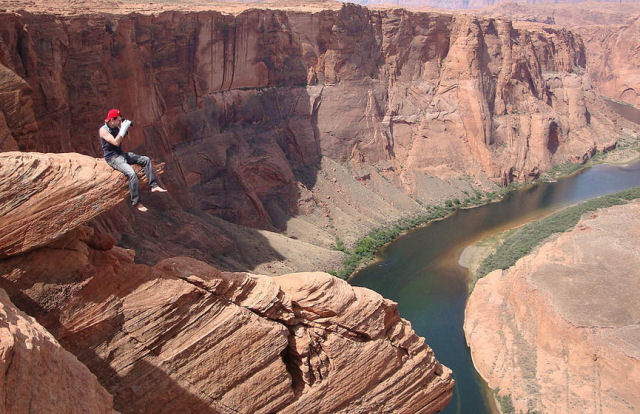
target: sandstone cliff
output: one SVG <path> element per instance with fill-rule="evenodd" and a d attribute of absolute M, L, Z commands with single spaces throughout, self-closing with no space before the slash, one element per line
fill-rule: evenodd
<path fill-rule="evenodd" d="M 605 27 L 599 26 L 582 27 L 575 29 L 585 41 L 592 45 L 588 53 L 590 74 L 595 83 L 602 94 L 618 101 L 626 102 L 640 109 L 640 57 L 637 52 L 640 47 L 640 10 L 638 10 L 634 21 L 627 25 L 618 25 Z"/>
<path fill-rule="evenodd" d="M 348 2 L 368 6 L 388 7 L 393 6 L 407 8 L 423 9 L 428 8 L 470 9 L 479 8 L 494 5 L 501 8 L 504 4 L 522 4 L 526 5 L 535 4 L 566 4 L 572 6 L 587 2 L 584 0 L 354 0 Z M 587 3 L 596 4 L 607 4 L 611 0 L 592 0 Z M 630 4 L 637 0 L 625 0 L 624 4 Z M 624 2 L 620 1 L 615 4 L 621 4 Z"/>
<path fill-rule="evenodd" d="M 480 12 L 485 15 L 498 16 L 520 21 L 533 21 L 558 25 L 569 28 L 581 37 L 588 47 L 585 48 L 588 74 L 599 93 L 617 101 L 622 101 L 640 108 L 640 74 L 638 57 L 640 18 L 640 3 L 621 3 L 588 3 L 576 5 L 561 5 L 508 3 L 485 9 Z M 635 121 L 640 123 L 640 119 L 636 114 Z"/>
<path fill-rule="evenodd" d="M 101 413 L 108 414 L 113 412 L 113 399 L 99 383 L 94 375 L 70 353 L 63 349 L 53 336 L 35 321 L 14 306 L 4 291 L 0 288 L 0 411 L 4 413 L 22 414 L 39 412 L 82 413 Z"/>
<path fill-rule="evenodd" d="M 166 258 L 152 267 L 134 262 L 135 252 L 115 246 L 112 238 L 83 224 L 104 209 L 127 197 L 121 176 L 109 182 L 110 171 L 103 161 L 72 154 L 14 153 L 0 155 L 0 195 L 11 207 L 1 214 L 0 233 L 10 235 L 0 240 L 0 286 L 17 306 L 37 319 L 53 336 L 91 370 L 113 397 L 115 408 L 122 412 L 272 413 L 372 412 L 429 413 L 441 410 L 452 397 L 453 382 L 450 370 L 439 363 L 428 346 L 399 315 L 396 304 L 367 289 L 354 287 L 325 273 L 290 274 L 274 278 L 252 274 L 222 272 L 201 261 L 186 257 Z M 25 318 L 0 294 L 2 348 L 0 353 L 4 390 L 11 412 L 29 412 L 30 401 L 34 407 L 60 397 L 53 412 L 68 412 L 69 398 L 84 398 L 72 393 L 58 397 L 45 382 L 62 384 L 61 393 L 80 380 L 94 385 L 81 389 L 89 394 L 74 409 L 89 412 L 109 412 L 112 399 L 79 362 L 61 349 L 55 340 L 31 319 L 28 325 L 20 321 Z M 41 351 L 26 361 L 29 344 L 36 344 Z M 25 381 L 27 375 L 41 375 L 42 381 Z"/>
<path fill-rule="evenodd" d="M 480 15 L 499 16 L 516 21 L 526 21 L 553 24 L 572 29 L 580 27 L 596 25 L 601 26 L 622 25 L 631 24 L 640 12 L 640 2 L 581 2 L 577 4 L 559 3 L 527 3 L 511 1 L 507 1 L 475 11 Z M 590 42 L 587 53 L 591 46 Z"/>
<path fill-rule="evenodd" d="M 123 185 L 123 176 L 111 168 L 102 160 L 76 154 L 48 154 L 13 152 L 1 152 L 0 160 L 0 258 L 18 254 L 48 244 L 83 223 L 119 204 L 127 193 Z"/>
<path fill-rule="evenodd" d="M 225 236 L 221 243 L 207 249 L 177 244 L 171 255 L 190 253 L 229 269 L 241 268 L 269 272 L 266 264 L 283 263 L 281 249 L 253 261 L 235 253 L 251 251 L 246 240 L 225 229 L 231 223 L 283 233 L 296 243 L 312 243 L 327 261 L 339 261 L 331 249 L 338 237 L 349 244 L 372 228 L 421 211 L 424 206 L 518 180 L 527 180 L 567 160 L 581 160 L 613 145 L 622 125 L 607 110 L 585 76 L 585 49 L 580 39 L 564 29 L 515 25 L 507 20 L 398 10 L 371 11 L 354 5 L 320 12 L 249 10 L 234 16 L 211 11 L 159 13 L 131 6 L 139 14 L 83 14 L 74 9 L 69 17 L 52 5 L 54 16 L 24 12 L 0 14 L 0 68 L 3 72 L 0 142 L 5 150 L 99 153 L 96 131 L 107 107 L 117 106 L 137 122 L 126 145 L 167 163 L 163 180 L 175 200 L 161 207 L 179 223 L 186 223 L 183 213 L 205 213 L 225 221 L 202 219 Z M 100 225 L 123 245 L 139 250 L 141 259 L 150 264 L 167 255 L 137 237 L 131 227 L 153 229 L 158 220 L 133 219 L 124 211 L 101 220 Z M 312 269 L 294 259 L 273 272 Z"/>
<path fill-rule="evenodd" d="M 507 271 L 494 271 L 477 283 L 467 305 L 464 328 L 475 366 L 492 389 L 499 389 L 499 395 L 511 399 L 516 412 L 541 412 L 566 413 L 585 412 L 636 413 L 640 404 L 640 328 L 639 322 L 640 264 L 637 248 L 640 237 L 640 203 L 636 201 L 629 205 L 613 207 L 584 217 L 572 231 L 556 236 Z"/>
<path fill-rule="evenodd" d="M 153 267 L 133 264 L 134 252 L 116 247 L 105 251 L 92 248 L 94 234 L 87 228 L 81 228 L 65 237 L 64 241 L 0 262 L 1 283 L 20 307 L 32 314 L 93 372 L 115 399 L 115 408 L 122 412 L 171 413 L 179 412 L 264 413 L 380 412 L 431 413 L 441 410 L 451 398 L 453 385 L 450 371 L 437 362 L 433 353 L 398 314 L 396 305 L 371 291 L 349 286 L 346 282 L 323 273 L 286 275 L 275 278 L 237 273 L 222 273 L 202 262 L 187 258 L 166 259 Z"/>

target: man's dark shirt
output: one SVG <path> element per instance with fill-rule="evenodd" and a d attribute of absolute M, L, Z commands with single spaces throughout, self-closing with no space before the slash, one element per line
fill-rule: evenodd
<path fill-rule="evenodd" d="M 116 146 L 108 142 L 101 137 L 100 136 L 100 140 L 104 155 L 104 159 L 108 160 L 118 155 L 122 155 L 123 153 L 121 146 Z M 106 128 L 113 137 L 117 137 L 120 129 L 119 127 L 111 128 L 105 123 L 101 128 Z"/>

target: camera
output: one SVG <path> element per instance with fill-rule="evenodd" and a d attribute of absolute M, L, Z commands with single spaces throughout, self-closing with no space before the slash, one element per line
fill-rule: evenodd
<path fill-rule="evenodd" d="M 133 126 L 134 124 L 134 120 L 128 120 L 132 123 L 129 125 Z M 128 119 L 123 118 L 122 121 L 126 121 Z"/>

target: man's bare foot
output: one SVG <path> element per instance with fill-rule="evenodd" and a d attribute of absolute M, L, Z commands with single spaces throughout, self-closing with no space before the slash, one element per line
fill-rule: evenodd
<path fill-rule="evenodd" d="M 147 212 L 148 210 L 148 208 L 143 205 L 144 204 L 139 203 L 135 205 L 136 209 L 141 212 Z"/>
<path fill-rule="evenodd" d="M 167 190 L 162 188 L 163 187 L 157 186 L 155 186 L 151 188 L 151 192 L 167 192 Z"/>

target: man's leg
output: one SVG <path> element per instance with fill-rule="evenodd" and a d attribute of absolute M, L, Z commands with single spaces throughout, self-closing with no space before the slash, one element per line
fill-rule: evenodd
<path fill-rule="evenodd" d="M 113 168 L 123 173 L 127 177 L 130 193 L 131 200 L 131 204 L 134 205 L 138 204 L 139 200 L 139 185 L 138 178 L 135 172 L 131 166 L 127 162 L 124 156 L 119 155 L 106 161 Z"/>
<path fill-rule="evenodd" d="M 132 152 L 125 153 L 126 161 L 130 164 L 134 163 L 143 166 L 150 186 L 152 189 L 158 186 L 158 182 L 154 173 L 151 161 L 149 157 L 145 156 L 141 156 L 136 154 Z"/>

